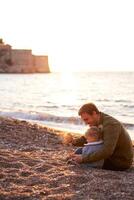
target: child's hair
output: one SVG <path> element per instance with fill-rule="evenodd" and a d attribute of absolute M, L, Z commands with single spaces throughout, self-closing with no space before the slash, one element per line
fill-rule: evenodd
<path fill-rule="evenodd" d="M 85 137 L 91 136 L 92 137 L 97 140 L 101 139 L 101 133 L 99 128 L 95 126 L 91 126 L 85 133 Z"/>

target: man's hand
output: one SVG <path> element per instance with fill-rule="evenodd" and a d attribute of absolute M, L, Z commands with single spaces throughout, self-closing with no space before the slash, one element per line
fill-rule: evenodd
<path fill-rule="evenodd" d="M 72 159 L 78 163 L 82 163 L 82 155 L 73 154 Z"/>

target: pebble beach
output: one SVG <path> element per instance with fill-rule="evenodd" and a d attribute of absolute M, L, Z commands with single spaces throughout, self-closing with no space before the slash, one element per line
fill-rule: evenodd
<path fill-rule="evenodd" d="M 0 117 L 0 189 L 0 200 L 85 200 L 92 199 L 96 200 L 111 199 L 134 200 L 134 164 L 129 170 L 116 172 L 114 171 L 81 167 L 67 164 L 66 159 L 67 155 L 73 151 L 75 147 L 65 144 L 64 140 L 70 132 L 60 131 L 49 127 L 18 120 L 11 118 Z"/>

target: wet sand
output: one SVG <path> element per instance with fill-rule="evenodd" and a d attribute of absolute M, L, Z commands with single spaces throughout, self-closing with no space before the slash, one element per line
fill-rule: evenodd
<path fill-rule="evenodd" d="M 29 123 L 29 122 L 0 117 L 0 189 L 0 200 L 81 200 L 96 199 L 101 200 L 106 199 L 120 199 L 125 200 L 134 199 L 134 163 L 131 169 L 121 172 L 110 171 L 98 169 L 86 168 L 79 166 L 70 165 L 66 164 L 66 157 L 75 147 L 70 146 L 63 144 L 63 139 L 68 133 L 63 132 L 34 124 Z"/>

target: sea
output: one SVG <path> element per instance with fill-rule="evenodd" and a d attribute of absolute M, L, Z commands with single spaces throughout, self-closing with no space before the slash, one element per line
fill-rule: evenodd
<path fill-rule="evenodd" d="M 134 140 L 134 72 L 59 72 L 52 72 L 54 73 L 32 74 L 0 74 L 0 116 L 6 116 L 18 119 L 24 120 L 62 130 L 66 130 L 70 132 L 75 132 L 83 134 L 87 128 L 87 125 L 84 124 L 78 115 L 78 111 L 81 106 L 86 103 L 91 102 L 95 103 L 99 110 L 110 115 L 111 115 L 121 121 L 127 129 L 132 139 Z"/>

